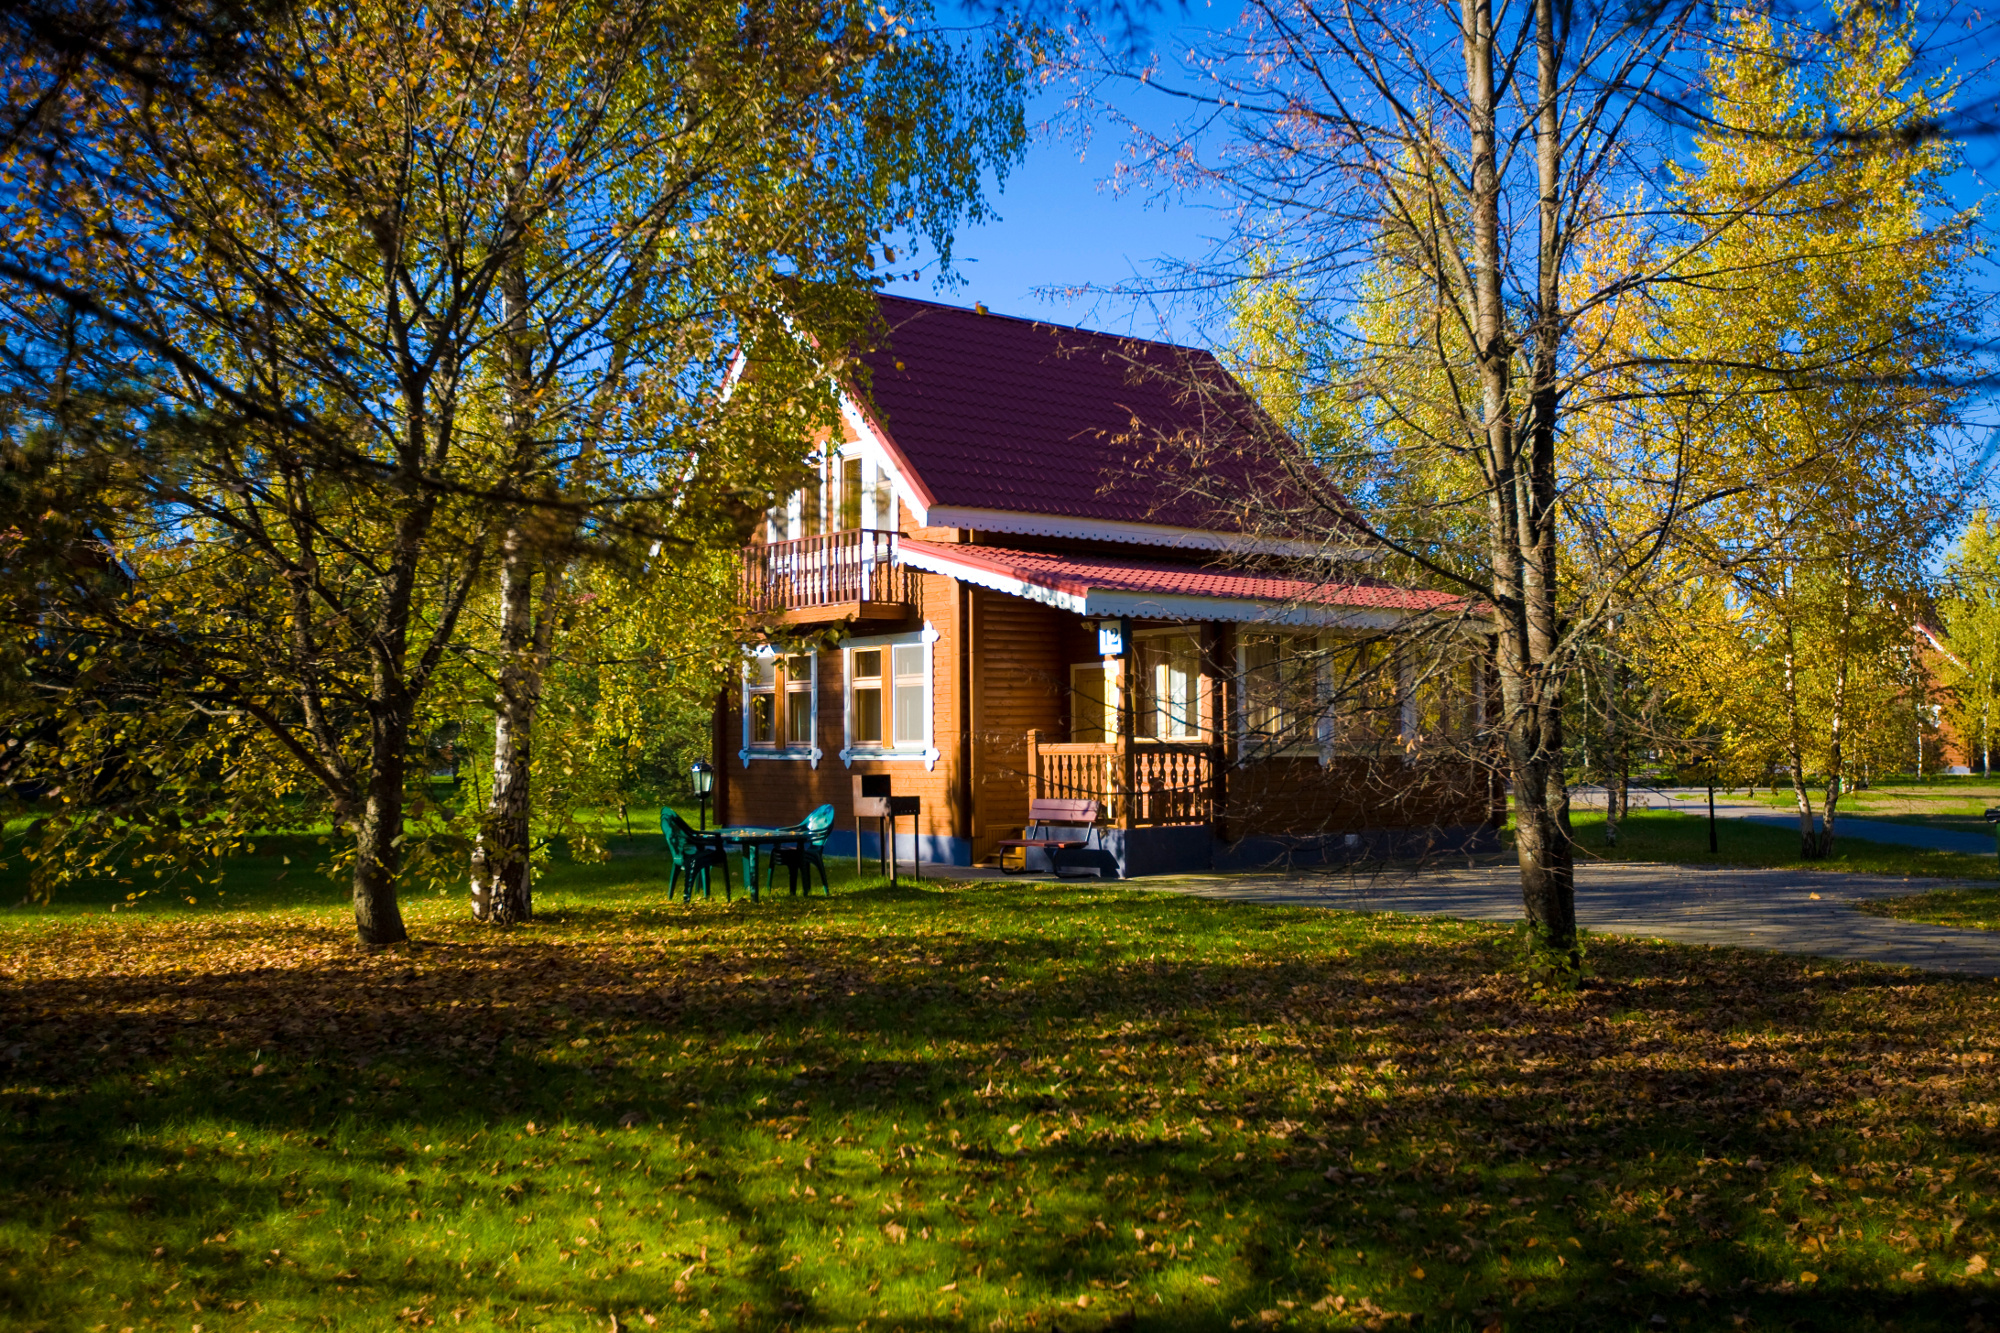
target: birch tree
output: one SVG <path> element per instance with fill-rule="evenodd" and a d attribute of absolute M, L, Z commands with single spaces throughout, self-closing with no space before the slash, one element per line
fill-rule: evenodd
<path fill-rule="evenodd" d="M 1842 282 L 1853 263 L 1888 262 L 1881 232 L 1829 228 L 1815 189 L 1858 200 L 1849 187 L 1867 177 L 1886 200 L 1906 186 L 1922 195 L 1948 145 L 1926 138 L 1945 106 L 1943 89 L 1909 90 L 1908 38 L 1860 8 L 1839 10 L 1820 47 L 1769 52 L 1776 63 L 1827 70 L 1805 108 L 1776 109 L 1722 88 L 1739 33 L 1716 28 L 1705 9 L 1257 0 L 1235 31 L 1194 51 L 1186 81 L 1150 69 L 1124 74 L 1197 109 L 1170 134 L 1132 128 L 1141 170 L 1233 199 L 1239 225 L 1220 254 L 1173 272 L 1161 285 L 1219 295 L 1284 283 L 1292 324 L 1340 347 L 1297 392 L 1355 423 L 1349 442 L 1373 458 L 1343 474 L 1399 479 L 1355 494 L 1372 542 L 1417 577 L 1489 607 L 1499 687 L 1492 723 L 1511 788 L 1526 917 L 1556 951 L 1570 950 L 1575 929 L 1564 704 L 1582 653 L 1613 622 L 1643 617 L 1674 589 L 1667 572 L 1690 533 L 1759 535 L 1794 523 L 1812 443 L 1781 454 L 1744 452 L 1716 419 L 1753 398 L 1770 411 L 1807 412 L 1807 395 L 1844 403 L 1933 375 L 1950 356 L 1921 337 L 1953 303 L 1922 287 L 1875 286 L 1871 319 L 1838 354 L 1771 341 L 1722 345 L 1719 326 L 1732 302 L 1752 310 L 1763 292 L 1731 247 L 1761 244 L 1771 278 L 1786 264 L 1802 284 Z M 1794 157 L 1788 169 L 1698 202 L 1680 174 L 1670 131 L 1698 104 L 1708 143 L 1753 156 L 1762 144 Z M 1352 538 L 1338 504 L 1271 506 L 1273 531 L 1326 533 L 1328 553 Z M 1930 243 L 1929 196 L 1897 211 L 1919 267 L 1951 253 Z M 1930 439 L 1922 427 L 1877 441 L 1902 478 Z M 1706 322 L 1668 317 L 1699 302 L 1711 300 Z M 1820 234 L 1783 229 L 1797 215 L 1821 218 Z M 1947 403 L 1913 387 L 1899 405 Z"/>
<path fill-rule="evenodd" d="M 1002 29 L 992 44 L 955 43 L 924 27 L 926 15 L 817 4 L 772 8 L 758 16 L 755 44 L 721 63 L 697 41 L 678 42 L 685 54 L 642 64 L 608 95 L 597 157 L 553 156 L 531 141 L 514 150 L 522 180 L 559 170 L 570 187 L 502 274 L 493 378 L 500 386 L 507 487 L 539 503 L 517 507 L 499 533 L 490 643 L 494 668 L 492 772 L 471 864 L 474 916 L 504 925 L 531 915 L 531 794 L 535 722 L 559 624 L 573 613 L 591 537 L 620 524 L 676 546 L 732 534 L 708 520 L 731 486 L 757 503 L 800 465 L 815 427 L 831 426 L 842 362 L 869 337 L 877 274 L 913 257 L 894 248 L 898 233 L 927 241 L 932 263 L 949 267 L 952 226 L 982 216 L 981 172 L 1003 172 L 1022 142 L 1023 35 Z M 514 93 L 523 109 L 547 104 L 537 60 L 524 51 Z M 756 348 L 759 371 L 720 396 L 727 355 Z"/>
<path fill-rule="evenodd" d="M 1780 763 L 1790 777 L 1804 857 L 1823 857 L 1833 848 L 1840 797 L 1854 770 L 1857 709 L 1884 710 L 1891 695 L 1904 698 L 1902 737 L 1915 725 L 1909 664 L 1923 582 L 1922 561 L 1951 523 L 1966 486 L 1949 438 L 1963 397 L 1961 344 L 1974 306 L 1962 288 L 1971 217 L 1946 208 L 1939 184 L 1958 159 L 1950 142 L 1896 143 L 1894 129 L 1939 118 L 1941 86 L 1914 79 L 1909 23 L 1859 9 L 1831 36 L 1787 34 L 1759 17 L 1740 17 L 1708 68 L 1712 102 L 1734 125 L 1699 135 L 1690 161 L 1676 171 L 1675 194 L 1694 217 L 1733 217 L 1698 261 L 1684 261 L 1662 312 L 1658 356 L 1689 367 L 1681 401 L 1699 415 L 1715 444 L 1709 464 L 1722 494 L 1705 522 L 1684 527 L 1681 543 L 1727 582 L 1748 636 L 1770 667 L 1752 674 L 1782 704 L 1772 733 Z M 1828 134 L 1837 125 L 1879 132 L 1855 139 Z M 1826 782 L 1816 810 L 1807 779 L 1817 773 Z"/>
<path fill-rule="evenodd" d="M 1948 693 L 1950 713 L 1961 739 L 1975 755 L 1980 776 L 1989 776 L 1997 706 L 2000 702 L 2000 537 L 1986 509 L 1977 510 L 1950 554 L 1938 608 L 1944 633 L 1943 648 L 1948 655 L 1939 663 Z"/>
<path fill-rule="evenodd" d="M 37 697 L 62 730 L 36 759 L 66 803 L 38 834 L 90 869 L 90 833 L 118 822 L 103 798 L 113 786 L 161 827 L 248 830 L 325 815 L 347 837 L 358 936 L 372 946 L 404 938 L 397 886 L 410 854 L 432 850 L 406 819 L 425 805 L 409 766 L 447 682 L 477 669 L 466 621 L 496 567 L 582 546 L 582 535 L 634 531 L 700 485 L 754 491 L 816 419 L 812 400 L 785 391 L 824 380 L 824 368 L 774 346 L 758 388 L 733 397 L 729 426 L 706 435 L 702 468 L 687 466 L 688 424 L 712 406 L 730 351 L 797 317 L 842 349 L 884 238 L 854 218 L 886 219 L 894 191 L 870 195 L 828 227 L 788 230 L 875 135 L 924 137 L 910 111 L 938 57 L 905 64 L 895 98 L 872 100 L 864 85 L 911 31 L 891 15 L 856 7 L 665 4 L 295 9 L 236 41 L 226 74 L 192 69 L 183 94 L 163 99 L 137 79 L 68 80 L 2 163 L 23 221 L 0 241 L 15 441 L 36 457 L 50 510 L 74 495 L 93 517 L 51 561 L 93 577 L 56 580 L 14 610 L 56 668 L 74 641 L 92 672 L 41 671 Z M 958 188 L 914 204 L 939 234 L 970 196 Z"/>
<path fill-rule="evenodd" d="M 1524 909 L 1541 938 L 1561 955 L 1574 950 L 1575 918 L 1563 709 L 1574 632 L 1596 614 L 1589 602 L 1563 604 L 1560 445 L 1567 419 L 1607 367 L 1574 337 L 1579 317 L 1630 292 L 1648 273 L 1619 273 L 1579 284 L 1578 253 L 1613 225 L 1641 232 L 1641 253 L 1664 220 L 1626 206 L 1620 194 L 1649 167 L 1632 125 L 1688 23 L 1688 11 L 1574 9 L 1548 1 L 1515 6 L 1332 0 L 1253 0 L 1238 30 L 1196 53 L 1197 79 L 1171 90 L 1201 111 L 1171 137 L 1136 130 L 1141 158 L 1176 182 L 1217 190 L 1239 202 L 1238 254 L 1193 268 L 1177 280 L 1226 293 L 1241 283 L 1280 279 L 1297 293 L 1300 316 L 1343 348 L 1308 391 L 1328 404 L 1349 399 L 1384 473 L 1424 476 L 1429 484 L 1377 501 L 1361 497 L 1372 541 L 1437 586 L 1458 590 L 1489 611 L 1499 685 L 1490 720 L 1511 782 Z M 1643 438 L 1616 461 L 1624 478 L 1670 509 L 1680 460 L 1649 455 Z M 1273 527 L 1325 531 L 1331 544 L 1352 537 L 1332 503 L 1273 515 Z M 1607 551 L 1606 586 L 1655 539 L 1641 523 L 1637 549 Z"/>

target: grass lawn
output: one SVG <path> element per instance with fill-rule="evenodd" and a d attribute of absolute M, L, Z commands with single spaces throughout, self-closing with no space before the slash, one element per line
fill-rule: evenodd
<path fill-rule="evenodd" d="M 1874 915 L 1962 928 L 2000 929 L 2000 889 L 1951 889 L 1936 890 L 1903 898 L 1872 900 L 1861 905 L 1859 909 Z"/>
<path fill-rule="evenodd" d="M 1908 778 L 1877 783 L 1865 789 L 1844 792 L 1838 809 L 1843 815 L 1991 835 L 1992 829 L 1980 817 L 1985 809 L 2000 804 L 2000 779 L 1963 776 L 1930 778 L 1920 782 Z M 1782 788 L 1772 795 L 1767 788 L 1751 791 L 1750 798 L 1790 815 L 1797 808 L 1790 789 Z M 1824 785 L 1812 788 L 1815 811 L 1824 800 Z"/>
<path fill-rule="evenodd" d="M 1507 933 L 1486 925 L 1226 903 L 1086 884 L 886 887 L 842 877 L 832 898 L 666 903 L 662 858 L 634 853 L 597 866 L 556 866 L 538 893 L 543 919 L 511 934 L 472 927 L 456 899 L 408 902 L 416 946 L 359 953 L 337 891 L 280 875 L 275 855 L 233 868 L 223 901 L 7 912 L 0 924 L 0 1321 L 6 1330 L 639 1329 L 1844 1328 L 1965 1329 L 1994 1316 L 2000 988 L 1989 982 L 1605 938 L 1591 943 L 1596 976 L 1573 1009 L 1524 1002 Z"/>
<path fill-rule="evenodd" d="M 1618 823 L 1618 846 L 1605 846 L 1602 811 L 1577 810 L 1571 814 L 1579 864 L 1592 859 L 1778 867 L 1822 871 L 1848 871 L 1883 875 L 2000 881 L 2000 863 L 1994 855 L 1975 855 L 1870 842 L 1842 835 L 1837 836 L 1833 857 L 1809 862 L 1800 858 L 1797 830 L 1728 819 L 1717 819 L 1718 853 L 1708 852 L 1708 821 L 1693 814 L 1664 811 L 1635 811 Z"/>

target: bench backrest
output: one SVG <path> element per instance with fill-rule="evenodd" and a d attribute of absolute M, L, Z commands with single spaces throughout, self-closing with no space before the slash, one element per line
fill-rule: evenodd
<path fill-rule="evenodd" d="M 1030 800 L 1029 819 L 1032 825 L 1063 825 L 1086 826 L 1095 825 L 1098 816 L 1099 804 L 1095 799 L 1050 798 Z"/>

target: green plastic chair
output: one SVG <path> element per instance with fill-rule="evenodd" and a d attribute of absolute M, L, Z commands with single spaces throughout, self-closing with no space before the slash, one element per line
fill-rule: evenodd
<path fill-rule="evenodd" d="M 835 807 L 830 804 L 823 804 L 815 809 L 801 822 L 788 828 L 808 833 L 809 837 L 801 843 L 785 845 L 773 849 L 766 887 L 774 886 L 776 866 L 782 861 L 788 869 L 792 891 L 797 892 L 799 876 L 803 873 L 806 891 L 810 895 L 811 869 L 818 868 L 824 892 L 830 897 L 830 887 L 824 862 L 824 849 L 835 820 Z"/>
<path fill-rule="evenodd" d="M 662 832 L 673 860 L 673 871 L 670 877 L 669 898 L 684 875 L 683 902 L 691 901 L 695 880 L 699 876 L 705 899 L 711 898 L 710 869 L 721 865 L 725 884 L 725 901 L 733 901 L 733 889 L 729 875 L 729 855 L 719 835 L 698 833 L 669 808 L 663 807 L 661 813 Z"/>

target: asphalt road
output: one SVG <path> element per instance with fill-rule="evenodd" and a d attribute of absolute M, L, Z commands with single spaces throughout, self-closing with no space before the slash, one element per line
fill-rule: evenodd
<path fill-rule="evenodd" d="M 1576 881 L 1579 921 L 1587 931 L 1700 944 L 1737 946 L 2000 978 L 2000 931 L 1954 929 L 1871 916 L 1853 909 L 1857 900 L 1910 894 L 1941 886 L 1946 882 L 1840 873 L 1603 862 L 1579 864 Z M 1522 918 L 1518 871 L 1510 865 L 1432 865 L 1421 869 L 1393 868 L 1365 873 L 1176 876 L 1125 881 L 1135 891 L 1182 892 L 1213 899 L 1512 921 Z"/>

